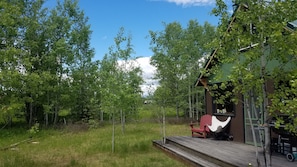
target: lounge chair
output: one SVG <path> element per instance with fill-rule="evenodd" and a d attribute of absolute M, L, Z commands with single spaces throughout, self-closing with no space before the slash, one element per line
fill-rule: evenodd
<path fill-rule="evenodd" d="M 200 120 L 199 127 L 200 128 L 196 128 L 195 129 L 194 124 L 191 123 L 190 125 L 192 133 L 192 137 L 197 137 L 206 138 L 207 136 L 210 132 L 208 125 L 211 125 L 212 124 L 211 120 L 212 122 L 212 116 L 207 114 L 205 115 L 203 115 Z"/>
<path fill-rule="evenodd" d="M 228 139 L 229 137 L 229 133 L 228 135 L 225 131 L 226 127 L 229 123 L 231 121 L 231 117 L 229 117 L 224 121 L 220 121 L 216 116 L 212 116 L 212 123 L 211 125 L 207 125 L 212 134 L 214 135 L 216 139 Z"/>
<path fill-rule="evenodd" d="M 219 118 L 218 120 L 216 116 L 212 116 L 211 120 L 212 119 L 211 123 L 212 121 L 211 125 L 208 125 L 208 129 L 209 128 L 211 132 L 218 133 L 222 131 L 223 131 L 223 129 L 227 126 L 231 119 L 231 117 L 228 117 L 227 120 L 223 121 L 220 121 Z"/>

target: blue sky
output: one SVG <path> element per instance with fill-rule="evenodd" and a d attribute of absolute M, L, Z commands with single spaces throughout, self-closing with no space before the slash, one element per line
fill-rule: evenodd
<path fill-rule="evenodd" d="M 218 25 L 219 19 L 210 14 L 212 9 L 215 7 L 215 0 L 79 0 L 79 8 L 85 12 L 85 16 L 89 18 L 89 23 L 93 32 L 91 38 L 91 45 L 95 50 L 95 55 L 94 60 L 101 60 L 106 53 L 108 53 L 108 48 L 114 44 L 114 39 L 119 31 L 120 27 L 124 27 L 126 33 L 132 34 L 132 43 L 135 53 L 132 57 L 142 57 L 137 60 L 143 71 L 143 78 L 145 82 L 141 87 L 145 95 L 150 89 L 154 90 L 158 85 L 157 81 L 152 78 L 156 69 L 149 64 L 150 58 L 153 54 L 150 48 L 150 42 L 149 31 L 163 31 L 165 28 L 163 23 L 168 24 L 174 22 L 179 22 L 185 29 L 190 20 L 197 20 L 201 26 L 206 21 L 213 25 Z M 45 7 L 51 8 L 55 5 L 57 0 L 47 0 Z M 231 0 L 225 0 L 230 4 Z"/>
<path fill-rule="evenodd" d="M 132 42 L 136 56 L 152 56 L 152 53 L 149 48 L 150 39 L 148 36 L 150 30 L 155 31 L 160 31 L 164 29 L 162 22 L 169 23 L 176 21 L 186 26 L 189 20 L 193 19 L 197 19 L 198 22 L 202 24 L 207 21 L 215 25 L 218 23 L 217 18 L 210 16 L 210 12 L 213 6 L 190 6 L 186 7 L 165 1 L 137 0 L 94 0 L 80 0 L 80 6 L 85 12 L 89 19 L 93 31 L 92 44 L 96 51 L 95 59 L 101 59 L 104 54 L 108 52 L 108 47 L 114 44 L 113 40 L 118 32 L 120 27 L 124 27 L 126 32 L 130 33 L 132 36 Z"/>
<path fill-rule="evenodd" d="M 85 15 L 89 18 L 89 22 L 92 32 L 91 45 L 95 50 L 95 60 L 101 60 L 104 54 L 108 53 L 108 48 L 113 45 L 114 45 L 113 40 L 116 36 L 121 26 L 124 27 L 126 32 L 132 34 L 132 43 L 134 47 L 135 55 L 143 57 L 152 56 L 152 53 L 149 47 L 150 38 L 148 36 L 150 30 L 155 31 L 161 31 L 165 29 L 163 22 L 167 24 L 175 21 L 186 27 L 189 20 L 197 20 L 202 25 L 206 21 L 214 25 L 218 25 L 218 18 L 209 14 L 214 7 L 216 0 L 79 0 L 79 6 L 85 13 Z M 45 7 L 50 7 L 54 6 L 57 0 L 47 0 Z"/>

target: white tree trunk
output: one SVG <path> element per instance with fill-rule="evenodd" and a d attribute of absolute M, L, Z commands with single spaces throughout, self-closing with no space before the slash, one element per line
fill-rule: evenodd
<path fill-rule="evenodd" d="M 163 121 L 163 144 L 166 144 L 166 120 L 165 116 L 166 116 L 164 107 L 162 107 L 163 119 L 162 123 Z"/>
<path fill-rule="evenodd" d="M 248 115 L 250 126 L 251 124 L 252 135 L 255 148 L 255 149 L 257 164 L 258 167 L 261 166 L 259 159 L 259 156 L 257 143 L 255 131 L 252 120 L 251 115 L 251 110 L 250 112 L 251 108 L 250 110 L 249 100 L 246 98 L 244 98 L 244 104 L 246 107 L 246 111 Z"/>
<path fill-rule="evenodd" d="M 103 116 L 104 118 L 104 113 L 101 109 L 100 114 L 100 121 L 103 122 L 104 120 Z"/>
<path fill-rule="evenodd" d="M 262 53 L 261 58 L 261 79 L 263 79 L 262 88 L 263 105 L 264 119 L 264 128 L 265 140 L 264 151 L 265 157 L 264 155 L 265 161 L 266 163 L 264 164 L 268 167 L 271 167 L 271 158 L 270 145 L 271 141 L 270 136 L 270 130 L 269 126 L 268 126 L 270 122 L 269 122 L 268 105 L 268 99 L 267 94 L 266 83 L 267 81 L 265 77 L 266 71 L 265 69 L 266 65 L 265 45 L 265 43 L 264 45 L 265 39 L 262 32 L 261 34 L 261 38 L 260 43 L 261 41 L 261 47 L 262 51 L 260 52 Z M 259 16 L 259 20 L 261 24 L 262 18 L 262 16 Z M 263 0 L 259 0 L 261 1 Z"/>
<path fill-rule="evenodd" d="M 199 91 L 197 91 L 196 104 L 197 102 L 196 107 L 196 119 L 198 122 L 199 118 Z"/>
<path fill-rule="evenodd" d="M 191 87 L 192 86 L 188 85 L 188 98 L 189 112 L 189 118 L 192 118 L 193 116 L 192 108 L 191 103 Z"/>
<path fill-rule="evenodd" d="M 125 112 L 122 111 L 122 108 L 120 112 L 121 114 L 121 119 L 122 131 L 123 135 L 125 132 Z"/>
<path fill-rule="evenodd" d="M 271 141 L 270 136 L 270 127 L 268 126 L 270 122 L 270 117 L 268 111 L 268 100 L 266 84 L 267 81 L 265 77 L 265 72 L 266 74 L 265 67 L 266 63 L 265 52 L 265 47 L 263 42 L 262 44 L 262 48 L 261 65 L 261 78 L 263 79 L 262 88 L 263 105 L 264 119 L 264 129 L 265 139 L 264 150 L 266 166 L 269 167 L 271 167 L 271 158 L 270 145 Z"/>
<path fill-rule="evenodd" d="M 112 117 L 112 153 L 116 152 L 115 151 L 115 123 L 114 112 L 113 110 Z"/>

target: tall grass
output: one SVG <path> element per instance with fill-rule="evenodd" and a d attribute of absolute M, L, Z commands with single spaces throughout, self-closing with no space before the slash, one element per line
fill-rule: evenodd
<path fill-rule="evenodd" d="M 154 104 L 145 104 L 140 108 L 139 115 L 139 119 L 155 119 L 159 117 L 157 116 L 162 116 L 163 113 L 160 111 L 162 111 L 160 107 Z M 172 107 L 166 107 L 165 109 L 166 113 L 166 117 L 176 117 L 176 108 Z M 179 113 L 179 117 L 183 117 L 184 116 L 183 114 L 185 113 L 181 112 Z"/>
<path fill-rule="evenodd" d="M 33 137 L 33 141 L 24 143 L 19 145 L 15 148 L 0 151 L 0 167 L 13 167 L 17 166 L 28 167 L 36 166 L 49 167 L 53 166 L 58 167 L 114 167 L 120 166 L 123 167 L 144 167 L 148 166 L 161 167 L 166 166 L 177 167 L 184 166 L 181 163 L 170 158 L 160 151 L 152 146 L 152 140 L 159 139 L 161 140 L 160 125 L 153 123 L 135 123 L 131 124 L 127 124 L 125 133 L 122 133 L 120 125 L 116 125 L 115 146 L 115 153 L 111 152 L 112 145 L 111 141 L 112 131 L 111 125 L 102 126 L 96 129 L 84 130 L 75 129 L 49 130 L 42 130 Z M 0 149 L 19 141 L 28 138 L 28 133 L 24 130 L 15 129 L 11 130 L 0 130 Z M 167 124 L 167 135 L 170 136 L 190 135 L 190 131 L 188 125 L 173 125 Z"/>

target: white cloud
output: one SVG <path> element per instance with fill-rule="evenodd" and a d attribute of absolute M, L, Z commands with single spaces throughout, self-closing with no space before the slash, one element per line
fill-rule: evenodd
<path fill-rule="evenodd" d="M 156 69 L 154 66 L 150 65 L 150 58 L 152 57 L 140 57 L 142 58 L 137 58 L 136 61 L 129 61 L 128 64 L 127 68 L 129 69 L 129 66 L 137 66 L 141 68 L 143 73 L 142 72 L 142 77 L 144 81 L 144 82 L 141 86 L 140 84 L 141 89 L 143 92 L 143 96 L 146 96 L 154 92 L 158 86 L 159 85 L 158 80 L 154 79 L 154 74 L 155 76 Z M 122 66 L 124 62 L 122 61 L 118 61 L 119 65 L 119 66 L 123 68 Z"/>
<path fill-rule="evenodd" d="M 189 6 L 205 6 L 215 4 L 215 0 L 164 0 L 171 3 L 175 3 L 176 5 Z"/>
<path fill-rule="evenodd" d="M 153 1 L 163 1 L 171 3 L 175 3 L 176 5 L 180 5 L 184 7 L 195 6 L 207 6 L 214 5 L 216 4 L 216 0 L 150 0 Z M 228 5 L 233 5 L 232 0 L 222 0 Z"/>
<path fill-rule="evenodd" d="M 150 65 L 150 57 L 141 57 L 143 58 L 139 58 L 136 60 L 139 65 L 141 68 L 143 72 L 142 76 L 145 84 L 141 85 L 142 92 L 143 90 L 143 95 L 145 96 L 149 95 L 149 94 L 154 92 L 158 86 L 159 85 L 157 80 L 155 78 L 154 80 L 155 71 L 156 73 L 156 68 L 154 66 Z"/>

